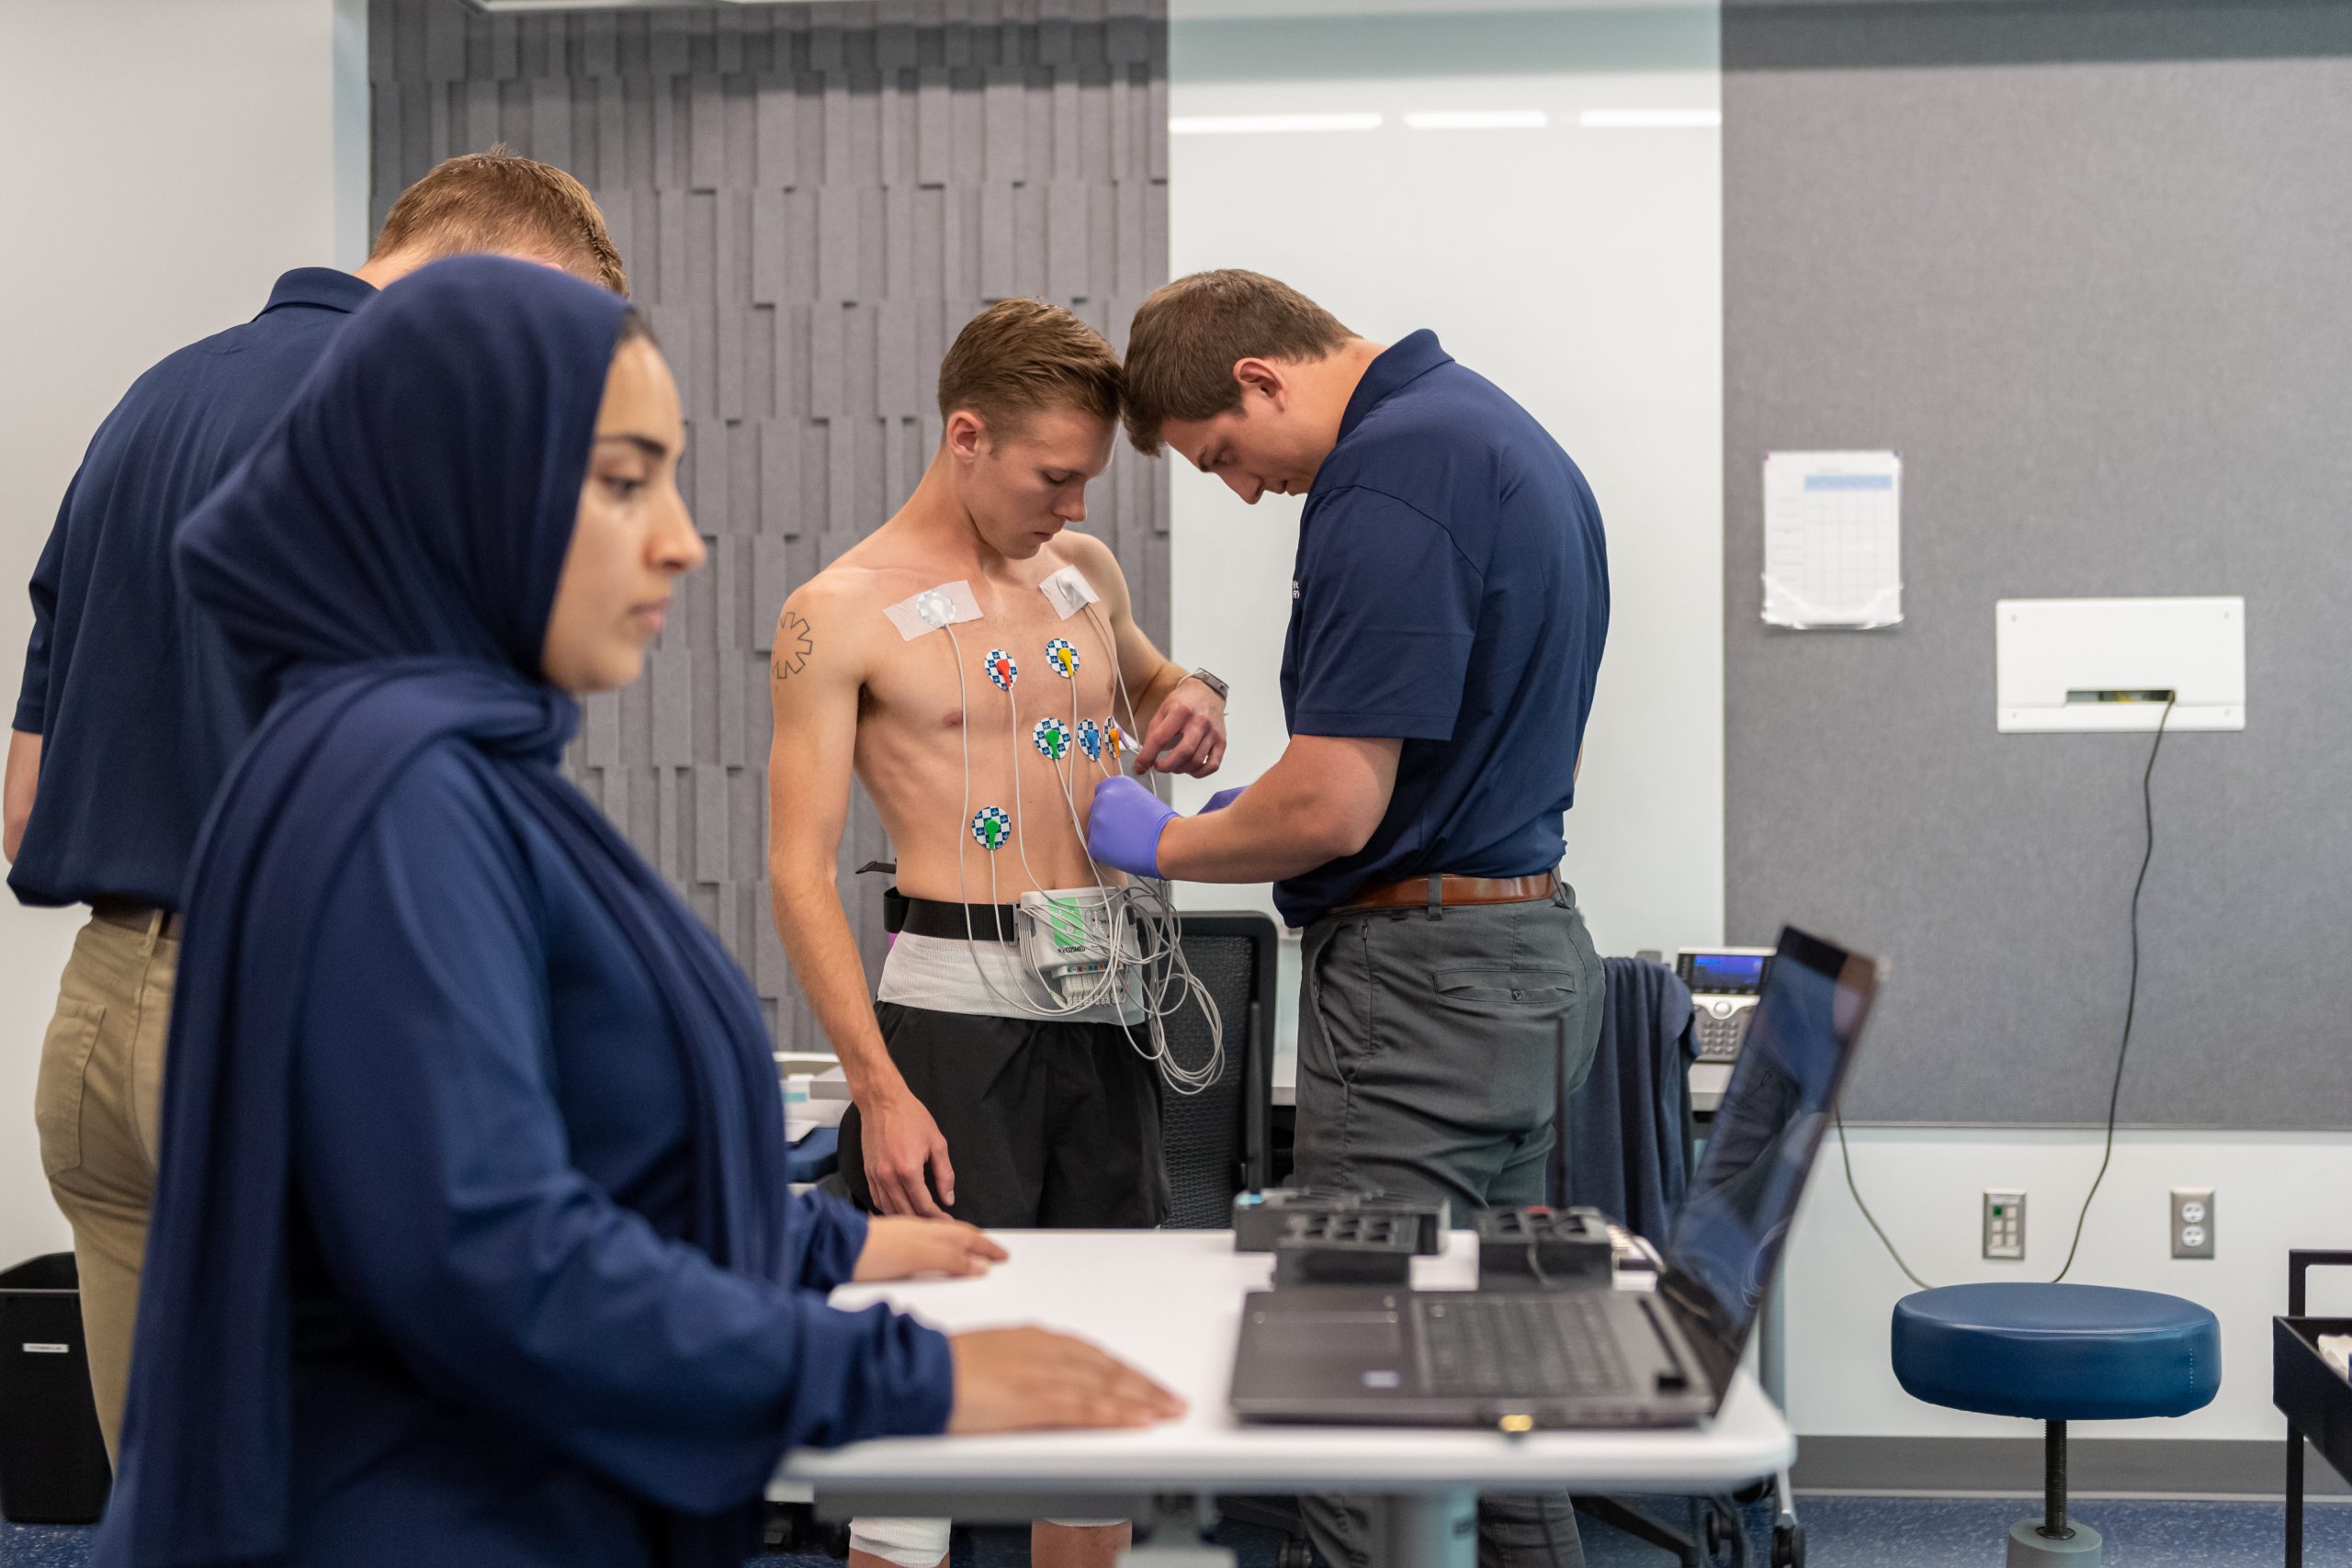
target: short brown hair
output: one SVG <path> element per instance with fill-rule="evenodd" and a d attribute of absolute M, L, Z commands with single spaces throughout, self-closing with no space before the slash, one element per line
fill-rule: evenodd
<path fill-rule="evenodd" d="M 1132 445 L 1148 457 L 1159 454 L 1166 421 L 1204 421 L 1241 406 L 1241 388 L 1232 373 L 1236 362 L 1248 357 L 1293 362 L 1318 361 L 1341 349 L 1355 334 L 1328 311 L 1285 284 L 1250 271 L 1227 269 L 1193 274 L 1167 284 L 1149 296 L 1134 317 L 1125 362 L 1125 427 Z"/>
<path fill-rule="evenodd" d="M 501 144 L 486 152 L 460 155 L 443 161 L 403 192 L 390 212 L 371 253 L 371 260 L 405 249 L 420 250 L 429 259 L 470 253 L 499 252 L 543 256 L 626 296 L 627 276 L 598 205 L 582 183 L 560 168 L 521 156 Z"/>
<path fill-rule="evenodd" d="M 943 420 L 959 409 L 978 414 L 997 435 L 1015 432 L 1030 415 L 1058 408 L 1071 408 L 1114 422 L 1120 416 L 1123 377 L 1117 356 L 1104 336 L 1066 309 L 1033 299 L 1016 298 L 999 301 L 965 324 L 941 364 L 937 392 Z"/>

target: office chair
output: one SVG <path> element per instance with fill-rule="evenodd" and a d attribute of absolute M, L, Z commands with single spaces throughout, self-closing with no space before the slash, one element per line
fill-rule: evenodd
<path fill-rule="evenodd" d="M 1164 1228 L 1220 1229 L 1230 1225 L 1233 1199 L 1242 1191 L 1262 1188 L 1267 1179 L 1276 982 L 1276 930 L 1271 918 L 1255 912 L 1182 913 L 1180 940 L 1186 961 L 1216 1001 L 1223 1025 L 1226 1064 L 1218 1082 L 1200 1093 L 1183 1097 L 1161 1088 L 1161 1131 L 1170 1191 L 1170 1211 Z M 1169 1049 L 1186 1065 L 1204 1061 L 1211 1047 L 1205 1016 L 1191 1000 L 1164 1024 Z"/>

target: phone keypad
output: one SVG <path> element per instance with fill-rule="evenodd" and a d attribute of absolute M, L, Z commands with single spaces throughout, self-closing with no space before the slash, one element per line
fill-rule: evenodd
<path fill-rule="evenodd" d="M 1722 1062 L 1736 1058 L 1753 1006 L 1703 998 L 1697 998 L 1695 1004 L 1701 1060 Z"/>

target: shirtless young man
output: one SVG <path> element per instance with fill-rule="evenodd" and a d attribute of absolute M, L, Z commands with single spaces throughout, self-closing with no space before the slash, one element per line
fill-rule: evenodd
<path fill-rule="evenodd" d="M 1066 310 L 1020 299 L 995 305 L 963 328 L 940 369 L 943 446 L 902 510 L 789 597 L 778 622 L 772 686 L 770 865 L 775 920 L 796 974 L 846 1072 L 854 1103 L 842 1128 L 842 1166 L 855 1200 L 880 1213 L 948 1214 L 988 1227 L 1150 1226 L 1167 1209 L 1155 1074 L 1108 1005 L 1066 1020 L 1034 1016 L 1046 994 L 1019 964 L 1004 907 L 1024 891 L 1092 886 L 1080 825 L 1103 766 L 1208 775 L 1226 750 L 1222 692 L 1163 658 L 1136 624 L 1127 586 L 1108 547 L 1082 533 L 1085 486 L 1108 467 L 1119 412 L 1120 367 L 1107 342 Z M 873 999 L 835 879 L 854 773 L 868 789 L 895 850 L 899 891 L 912 901 Z M 852 1564 L 929 1568 L 946 1554 L 946 1521 L 857 1521 Z M 1034 1545 L 1039 1565 L 1108 1564 L 1126 1528 L 1039 1526 Z M 923 618 L 888 611 L 949 583 L 967 585 L 974 619 Z M 1043 585 L 1072 569 L 1098 600 L 1070 614 Z M 1114 716 L 1126 743 L 1115 753 L 1101 739 Z"/>

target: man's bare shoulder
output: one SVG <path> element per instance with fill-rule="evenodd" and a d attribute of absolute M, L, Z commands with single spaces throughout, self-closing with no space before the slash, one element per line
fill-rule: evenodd
<path fill-rule="evenodd" d="M 797 587 L 779 609 L 774 640 L 775 678 L 781 682 L 812 669 L 820 658 L 838 674 L 862 681 L 872 650 L 874 627 L 883 625 L 882 606 L 896 602 L 876 572 L 839 560 Z"/>
<path fill-rule="evenodd" d="M 895 602 L 885 597 L 888 586 L 882 572 L 842 560 L 824 569 L 797 588 L 787 600 L 786 604 L 808 612 L 847 613 L 863 608 L 879 609 L 886 604 Z"/>
<path fill-rule="evenodd" d="M 1096 536 L 1066 528 L 1046 548 L 1058 553 L 1065 563 L 1077 569 L 1102 597 L 1114 603 L 1125 603 L 1128 591 L 1121 566 L 1108 544 Z"/>
<path fill-rule="evenodd" d="M 874 664 L 902 639 L 885 614 L 888 608 L 945 581 L 940 569 L 899 549 L 875 547 L 884 542 L 872 536 L 805 581 L 786 599 L 778 617 L 777 646 L 780 651 L 807 640 L 820 640 L 829 649 L 839 649 L 848 666 L 846 672 L 862 681 L 873 672 Z"/>
<path fill-rule="evenodd" d="M 841 609 L 881 609 L 953 579 L 949 572 L 884 529 L 858 543 L 804 584 L 799 593 L 815 592 L 825 606 Z"/>

